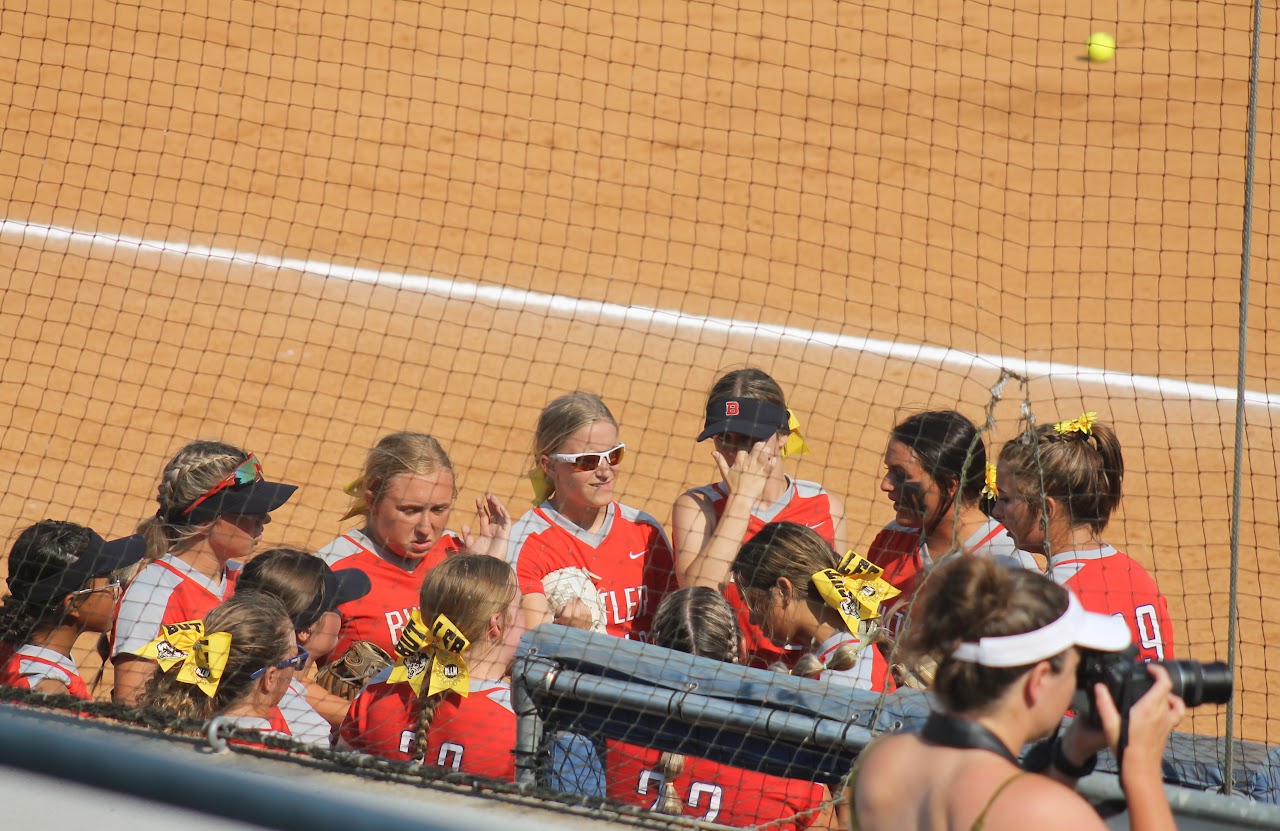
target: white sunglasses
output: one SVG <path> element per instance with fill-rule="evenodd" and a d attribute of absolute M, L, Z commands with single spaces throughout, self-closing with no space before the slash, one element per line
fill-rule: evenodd
<path fill-rule="evenodd" d="M 619 465 L 624 455 L 625 443 L 619 443 L 616 447 L 604 452 L 588 452 L 573 454 L 549 454 L 549 458 L 558 461 L 569 463 L 576 472 L 596 471 L 602 463 L 607 461 L 609 465 L 614 466 Z"/>

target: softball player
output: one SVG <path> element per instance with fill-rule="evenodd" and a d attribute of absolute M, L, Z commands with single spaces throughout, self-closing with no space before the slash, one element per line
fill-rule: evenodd
<path fill-rule="evenodd" d="M 207 719 L 221 715 L 235 718 L 237 725 L 287 735 L 288 726 L 272 717 L 296 672 L 306 663 L 308 653 L 297 646 L 293 626 L 280 599 L 262 592 L 242 591 L 210 611 L 205 619 L 163 625 L 159 636 L 143 647 L 140 654 L 158 662 L 160 667 L 139 696 L 138 705 L 182 718 Z"/>
<path fill-rule="evenodd" d="M 993 467 L 988 464 L 985 445 L 975 425 L 959 412 L 946 410 L 914 413 L 893 428 L 884 455 L 886 473 L 879 485 L 893 505 L 897 516 L 877 534 L 867 553 L 867 559 L 884 569 L 884 578 L 902 592 L 884 611 L 882 622 L 886 639 L 879 644 L 897 670 L 899 679 L 913 686 L 927 685 L 931 666 L 918 666 L 908 657 L 895 654 L 894 646 L 908 617 L 914 595 L 933 564 L 955 550 L 991 558 L 1006 567 L 1040 569 L 1032 555 L 1018 549 L 1001 524 L 986 513 L 994 493 Z"/>
<path fill-rule="evenodd" d="M 1174 658 L 1173 632 L 1166 601 L 1151 575 L 1138 563 L 1100 538 L 1121 497 L 1124 466 L 1120 444 L 1112 428 L 1096 420 L 1096 413 L 1086 413 L 1077 419 L 1030 429 L 1003 447 L 999 458 L 997 482 L 1000 492 L 993 511 L 1020 548 L 1048 556 L 1050 578 L 1075 593 L 1086 610 L 1123 617 L 1143 659 L 1164 660 Z"/>
<path fill-rule="evenodd" d="M 464 549 L 481 554 L 492 552 L 499 556 L 504 550 L 509 523 L 507 510 L 491 493 L 477 501 L 477 535 L 464 525 L 461 536 L 446 530 L 457 494 L 455 470 L 443 448 L 433 437 L 416 433 L 397 433 L 383 437 L 367 455 L 362 476 L 345 489 L 355 499 L 344 519 L 364 517 L 363 526 L 349 531 L 320 550 L 319 554 L 333 570 L 357 569 L 368 575 L 372 589 L 363 597 L 340 605 L 341 629 L 337 645 L 321 663 L 339 660 L 355 642 L 370 642 L 389 654 L 417 605 L 419 589 L 425 575 L 450 556 Z"/>
<path fill-rule="evenodd" d="M 336 606 L 362 598 L 371 588 L 367 575 L 357 569 L 332 570 L 317 556 L 297 549 L 276 548 L 257 555 L 244 566 L 237 582 L 237 591 L 263 591 L 281 600 L 294 626 L 297 644 L 311 656 L 301 671 L 296 673 L 278 707 L 278 717 L 283 719 L 289 734 L 299 741 L 329 746 L 332 729 L 341 724 L 349 703 L 346 699 L 333 694 L 316 684 L 304 681 L 304 673 L 336 646 L 340 625 Z"/>
<path fill-rule="evenodd" d="M 339 749 L 353 749 L 390 759 L 416 761 L 476 776 L 509 781 L 514 780 L 515 715 L 511 706 L 511 688 L 507 678 L 524 625 L 515 580 L 509 566 L 493 557 L 464 554 L 449 558 L 426 576 L 421 587 L 418 618 L 408 627 L 396 649 L 400 660 L 365 688 L 353 702 L 339 733 Z"/>
<path fill-rule="evenodd" d="M 556 398 L 541 411 L 535 434 L 536 465 L 530 475 L 534 483 L 537 506 L 522 517 L 513 528 L 508 557 L 516 571 L 529 628 L 551 621 L 624 637 L 643 640 L 656 605 L 676 586 L 671 547 L 659 522 L 649 515 L 615 501 L 615 489 L 625 452 L 614 417 L 599 396 L 578 392 Z"/>
<path fill-rule="evenodd" d="M 736 827 L 768 826 L 793 831 L 813 827 L 821 828 L 831 826 L 831 807 L 822 807 L 829 795 L 825 786 L 798 779 L 786 779 L 696 758 L 661 752 L 629 743 L 610 741 L 607 750 L 607 791 L 609 798 L 660 813 L 674 814 Z M 680 589 L 663 600 L 655 615 L 651 637 L 653 643 L 690 654 L 736 663 L 741 657 L 742 642 L 734 611 L 722 594 L 706 586 Z"/>
<path fill-rule="evenodd" d="M 44 520 L 22 531 L 8 555 L 8 593 L 0 608 L 0 683 L 54 695 L 70 695 L 83 700 L 93 699 L 71 654 L 77 639 L 84 632 L 107 632 L 112 626 L 121 583 L 114 573 L 134 564 L 144 556 L 146 545 L 139 535 L 107 542 L 90 529 L 69 522 Z"/>
<path fill-rule="evenodd" d="M 803 650 L 795 645 L 775 646 L 751 621 L 736 587 L 730 582 L 730 567 L 740 546 L 770 522 L 797 522 L 813 529 L 838 551 L 847 546 L 844 503 L 817 483 L 793 479 L 783 470 L 783 457 L 808 451 L 777 382 L 758 368 L 732 371 L 719 379 L 709 392 L 704 429 L 696 440 L 713 439 L 712 457 L 722 477 L 720 482 L 688 490 L 677 499 L 671 513 L 677 572 L 682 586 L 700 585 L 722 589 L 735 609 L 747 642 L 746 664 L 764 668 L 778 661 L 792 668 Z"/>
<path fill-rule="evenodd" d="M 199 619 L 232 594 L 239 564 L 253 552 L 272 513 L 296 492 L 296 486 L 266 481 L 258 458 L 234 446 L 218 441 L 195 441 L 182 448 L 166 466 L 157 493 L 158 511 L 138 526 L 148 545 L 148 562 L 127 587 L 118 613 L 112 651 L 115 674 L 114 700 L 130 705 L 155 670 L 155 663 L 139 657 L 139 650 L 154 638 L 164 624 Z"/>
<path fill-rule="evenodd" d="M 842 561 L 815 530 L 799 523 L 781 522 L 767 525 L 740 548 L 732 567 L 732 575 L 751 613 L 751 622 L 776 644 L 799 644 L 805 649 L 792 674 L 873 690 L 883 690 L 887 681 L 887 665 L 879 650 L 861 641 L 857 633 L 858 621 L 837 594 L 826 594 L 820 584 L 828 572 L 839 572 Z"/>

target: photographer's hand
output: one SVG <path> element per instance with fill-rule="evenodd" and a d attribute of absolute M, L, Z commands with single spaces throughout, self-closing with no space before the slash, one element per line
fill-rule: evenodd
<path fill-rule="evenodd" d="M 1127 744 L 1124 750 L 1120 776 L 1121 784 L 1126 796 L 1133 831 L 1170 831 L 1176 828 L 1163 788 L 1163 753 L 1170 735 L 1185 713 L 1186 707 L 1182 699 L 1172 694 L 1172 683 L 1166 670 L 1157 664 L 1148 664 L 1147 670 L 1155 680 L 1154 684 L 1130 709 L 1128 715 Z M 1105 686 L 1099 683 L 1095 687 L 1096 707 L 1105 732 L 1113 750 L 1118 754 L 1122 731 L 1122 718 Z"/>

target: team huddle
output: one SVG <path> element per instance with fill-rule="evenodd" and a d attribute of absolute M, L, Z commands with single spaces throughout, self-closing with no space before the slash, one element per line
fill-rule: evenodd
<path fill-rule="evenodd" d="M 881 487 L 896 513 L 862 557 L 850 553 L 844 503 L 821 485 L 789 476 L 784 460 L 809 450 L 778 383 L 760 370 L 728 372 L 710 389 L 700 441 L 711 441 L 716 481 L 689 488 L 673 502 L 670 525 L 617 500 L 616 485 L 631 452 L 616 420 L 599 396 L 578 392 L 553 399 L 538 416 L 531 473 L 537 505 L 517 519 L 490 493 L 477 501 L 473 524 L 449 530 L 459 479 L 444 448 L 427 434 L 397 433 L 380 439 L 349 486 L 351 529 L 316 552 L 259 546 L 272 512 L 289 501 L 296 487 L 269 481 L 256 457 L 221 441 L 196 441 L 181 448 L 162 472 L 155 512 L 132 537 L 110 541 L 72 522 L 44 520 L 20 532 L 8 556 L 8 593 L 0 607 L 0 684 L 89 700 L 93 697 L 71 654 L 80 634 L 102 633 L 114 671 L 114 702 L 196 719 L 227 716 L 234 724 L 321 747 L 352 750 L 508 781 L 515 776 L 510 670 L 522 632 L 549 622 L 871 691 L 933 686 L 939 662 L 903 646 L 920 626 L 917 606 L 936 566 L 945 560 L 981 560 L 980 567 L 1064 586 L 1083 610 L 1123 619 L 1142 659 L 1173 658 L 1172 628 L 1165 599 L 1142 566 L 1102 539 L 1121 497 L 1124 465 L 1116 434 L 1093 415 L 1029 428 L 990 461 L 978 429 L 958 411 L 917 412 L 892 428 Z M 825 787 L 611 741 L 590 760 L 605 796 L 638 806 L 739 827 L 773 822 L 796 829 L 848 824 Z"/>

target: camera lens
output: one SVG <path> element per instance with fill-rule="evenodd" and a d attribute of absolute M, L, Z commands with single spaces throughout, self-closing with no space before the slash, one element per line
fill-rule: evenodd
<path fill-rule="evenodd" d="M 1172 692 L 1182 698 L 1188 707 L 1195 707 L 1205 703 L 1224 704 L 1231 700 L 1233 692 L 1233 680 L 1231 672 L 1226 664 L 1218 662 L 1204 664 L 1196 661 L 1167 661 L 1162 663 L 1168 672 L 1172 682 Z"/>

